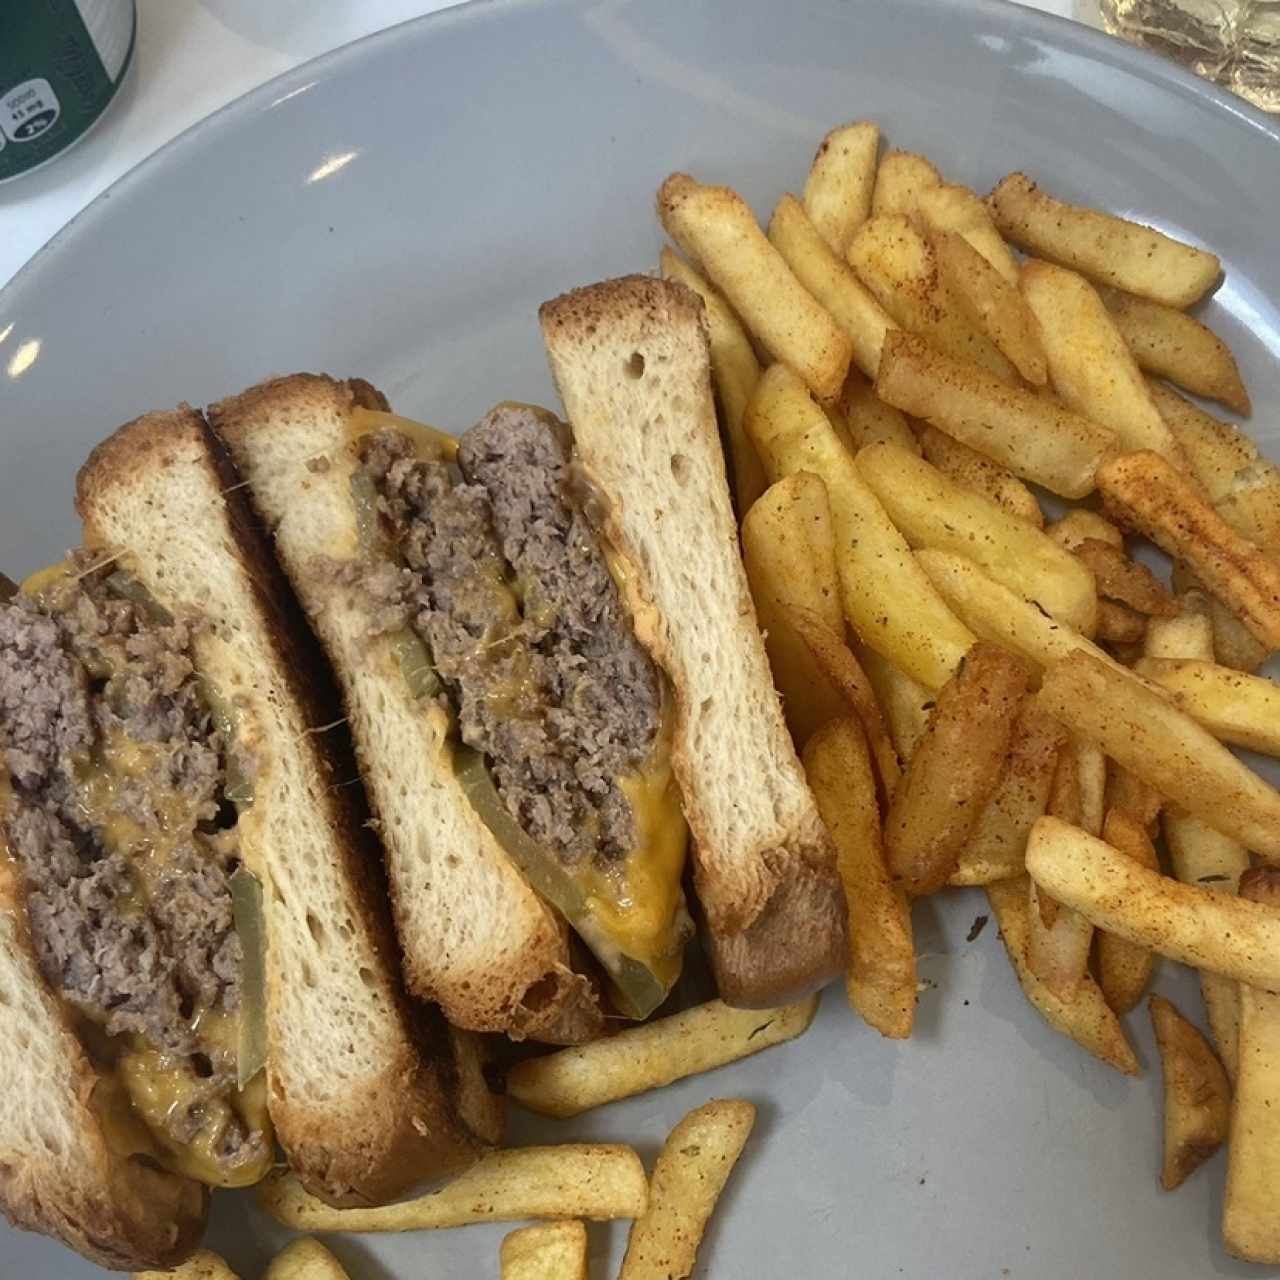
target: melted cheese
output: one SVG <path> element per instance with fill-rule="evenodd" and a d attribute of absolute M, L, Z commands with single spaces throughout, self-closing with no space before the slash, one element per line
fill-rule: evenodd
<path fill-rule="evenodd" d="M 348 423 L 348 432 L 353 441 L 382 430 L 395 430 L 410 440 L 421 461 L 454 460 L 458 450 L 457 438 L 423 423 L 393 413 L 357 407 L 351 411 Z"/>

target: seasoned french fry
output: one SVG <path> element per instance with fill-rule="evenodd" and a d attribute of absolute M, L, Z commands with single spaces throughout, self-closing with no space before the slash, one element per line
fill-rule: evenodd
<path fill-rule="evenodd" d="M 1128 665 L 1128 657 L 1120 648 L 1140 646 L 1145 636 L 1147 620 L 1145 616 L 1125 605 L 1112 600 L 1104 599 L 1099 601 L 1096 638 L 1114 646 L 1120 659 Z"/>
<path fill-rule="evenodd" d="M 1061 820 L 1047 816 L 1035 822 L 1027 846 L 1027 870 L 1043 890 L 1090 919 L 1097 926 L 1188 965 L 1259 986 L 1280 986 L 1280 911 L 1183 883 L 1141 866 L 1109 844 Z"/>
<path fill-rule="evenodd" d="M 1145 831 L 1153 833 L 1163 804 L 1163 799 L 1158 792 L 1127 769 L 1113 761 L 1108 761 L 1105 795 L 1105 809 L 1108 815 L 1118 812 L 1133 820 Z"/>
<path fill-rule="evenodd" d="M 1046 532 L 1065 549 L 1075 552 L 1085 541 L 1097 541 L 1122 551 L 1124 547 L 1124 536 L 1117 527 L 1099 514 L 1083 508 L 1074 508 L 1046 528 Z"/>
<path fill-rule="evenodd" d="M 1220 276 L 1220 263 L 1215 255 L 1183 243 L 1143 225 L 1091 209 L 1060 202 L 1038 188 L 1024 173 L 1011 173 L 1000 182 L 987 199 L 996 225 L 1005 237 L 1027 253 L 1079 272 L 1097 284 L 1108 285 L 1170 306 L 1186 308 L 1202 297 Z"/>
<path fill-rule="evenodd" d="M 784 365 L 773 365 L 761 378 L 747 415 L 748 430 L 773 480 L 798 471 L 811 471 L 826 480 L 835 531 L 837 561 L 844 614 L 864 643 L 884 654 L 901 669 L 930 688 L 938 689 L 949 680 L 974 637 L 949 611 L 912 558 L 908 546 L 858 472 L 853 459 L 795 374 Z"/>
<path fill-rule="evenodd" d="M 804 211 L 834 253 L 842 257 L 854 232 L 870 216 L 876 177 L 880 130 L 874 122 L 861 121 L 834 128 L 824 137 L 813 160 L 803 193 Z"/>
<path fill-rule="evenodd" d="M 200 1249 L 184 1262 L 172 1270 L 135 1272 L 131 1280 L 238 1280 L 237 1276 L 221 1256 L 209 1250 Z"/>
<path fill-rule="evenodd" d="M 261 1280 L 350 1280 L 348 1274 L 332 1253 L 319 1242 L 309 1237 L 305 1237 L 293 1241 L 273 1258 Z"/>
<path fill-rule="evenodd" d="M 1019 266 L 1013 254 L 995 226 L 985 202 L 968 188 L 952 184 L 925 187 L 918 192 L 915 203 L 915 217 L 927 230 L 957 232 L 996 269 L 1007 283 L 1016 288 L 1019 280 Z"/>
<path fill-rule="evenodd" d="M 1280 554 L 1280 468 L 1267 459 L 1257 459 L 1235 473 L 1228 489 L 1217 505 L 1218 512 L 1235 529 L 1273 554 Z"/>
<path fill-rule="evenodd" d="M 942 183 L 941 176 L 935 167 L 924 157 L 918 154 L 894 149 L 887 152 L 880 161 L 876 174 L 872 203 L 872 215 L 908 215 L 913 211 L 921 193 Z"/>
<path fill-rule="evenodd" d="M 1101 930 L 1097 935 L 1098 982 L 1109 1005 L 1119 1014 L 1127 1013 L 1138 1004 L 1150 980 L 1155 958 L 1151 949 Z M 1148 870 L 1159 872 L 1159 860 L 1144 823 L 1138 818 L 1120 809 L 1111 809 L 1107 814 L 1102 834 L 1106 842 Z"/>
<path fill-rule="evenodd" d="M 667 1280 L 691 1274 L 708 1220 L 754 1126 L 756 1108 L 744 1100 L 712 1101 L 687 1114 L 671 1132 L 654 1167 L 648 1210 L 634 1222 L 618 1280 Z"/>
<path fill-rule="evenodd" d="M 885 334 L 898 325 L 867 289 L 844 259 L 836 255 L 809 219 L 799 201 L 792 194 L 785 194 L 776 206 L 767 230 L 768 238 L 801 283 L 834 319 L 851 341 L 852 364 L 873 377 L 878 368 Z"/>
<path fill-rule="evenodd" d="M 776 1010 L 738 1010 L 717 1000 L 640 1025 L 630 1026 L 612 1036 L 518 1063 L 508 1075 L 508 1092 L 513 1101 L 537 1113 L 562 1119 L 738 1060 L 801 1035 L 810 1026 L 817 1006 L 816 996 Z"/>
<path fill-rule="evenodd" d="M 1274 649 L 1280 647 L 1280 564 L 1226 523 L 1202 497 L 1195 487 L 1158 453 L 1143 451 L 1118 455 L 1098 468 L 1097 480 L 1107 505 L 1119 513 L 1124 521 L 1147 536 L 1174 558 L 1185 562 L 1207 588 L 1231 608 L 1257 639 Z"/>
<path fill-rule="evenodd" d="M 846 994 L 852 1008 L 887 1038 L 909 1037 L 916 1005 L 917 977 L 910 911 L 904 892 L 893 884 L 884 860 L 878 800 L 865 737 L 856 721 L 839 720 L 828 723 L 811 739 L 804 752 L 805 773 L 837 851 L 837 863 L 848 904 L 850 949 L 846 975 Z"/>
<path fill-rule="evenodd" d="M 950 885 L 978 885 L 1019 876 L 1025 872 L 1025 845 L 1032 823 L 1046 811 L 1061 749 L 1068 743 L 1066 729 L 1042 711 L 1035 699 L 1026 699 L 1014 727 L 1009 756 L 995 790 L 979 816 L 948 881 Z"/>
<path fill-rule="evenodd" d="M 1149 373 L 1163 377 L 1195 394 L 1220 401 L 1236 412 L 1248 417 L 1251 411 L 1250 399 L 1241 379 L 1235 359 L 1227 345 L 1202 323 L 1179 309 L 1115 290 L 1107 290 L 1103 300 L 1139 367 Z"/>
<path fill-rule="evenodd" d="M 955 481 L 988 497 L 1004 510 L 1040 528 L 1044 528 L 1044 514 L 1035 496 L 1026 485 L 1001 464 L 927 423 L 921 423 L 918 440 L 922 454 L 932 465 Z M 885 404 L 894 413 L 900 412 Z"/>
<path fill-rule="evenodd" d="M 594 1220 L 639 1217 L 648 1204 L 648 1188 L 640 1158 L 631 1147 L 614 1144 L 568 1144 L 493 1151 L 439 1190 L 414 1199 L 372 1208 L 336 1208 L 310 1195 L 294 1175 L 287 1172 L 273 1174 L 257 1186 L 257 1199 L 262 1208 L 283 1225 L 301 1231 L 399 1232 L 448 1228 L 477 1223 L 526 1219 L 578 1217 Z"/>
<path fill-rule="evenodd" d="M 1064 404 L 1112 431 L 1123 449 L 1153 449 L 1179 466 L 1188 465 L 1182 450 L 1156 407 L 1144 379 L 1097 291 L 1082 276 L 1045 262 L 1031 261 L 1022 267 L 1021 294 L 1038 321 L 1053 388 Z"/>
<path fill-rule="evenodd" d="M 662 277 L 687 285 L 703 299 L 708 326 L 712 375 L 729 446 L 731 475 L 737 514 L 742 518 L 766 487 L 764 470 L 742 425 L 746 405 L 760 375 L 760 367 L 748 335 L 730 306 L 713 287 L 669 248 L 664 247 L 661 257 Z"/>
<path fill-rule="evenodd" d="M 1227 1140 L 1232 1092 L 1222 1065 L 1199 1030 L 1189 1023 L 1167 999 L 1152 994 L 1148 1005 L 1161 1058 L 1164 1082 L 1164 1146 L 1161 1183 L 1166 1191 L 1174 1190 Z"/>
<path fill-rule="evenodd" d="M 1149 655 L 1154 656 L 1199 656 L 1206 660 L 1215 660 L 1221 665 L 1250 673 L 1256 671 L 1272 652 L 1269 647 L 1256 639 L 1240 620 L 1217 598 L 1208 594 L 1194 574 L 1183 563 L 1175 562 L 1172 569 L 1171 579 L 1174 590 L 1181 593 L 1196 592 L 1206 599 L 1212 639 L 1211 648 L 1203 654 Z"/>
<path fill-rule="evenodd" d="M 504 1238 L 500 1250 L 501 1280 L 588 1280 L 588 1240 L 585 1223 L 576 1220 L 545 1223 L 512 1231 Z"/>
<path fill-rule="evenodd" d="M 732 189 L 702 185 L 688 175 L 672 174 L 659 189 L 657 204 L 660 221 L 678 245 L 702 269 L 773 358 L 791 364 L 819 399 L 833 401 L 841 389 L 852 354 L 852 342 L 836 322 L 802 286 L 775 248 L 768 241 L 745 202 Z"/>
<path fill-rule="evenodd" d="M 1176 704 L 1222 741 L 1274 756 L 1280 755 L 1280 686 L 1266 678 L 1239 672 L 1212 662 L 1193 659 L 1144 659 L 1134 669 L 1169 693 Z"/>
<path fill-rule="evenodd" d="M 1178 609 L 1171 593 L 1147 567 L 1134 561 L 1111 544 L 1095 539 L 1084 539 L 1075 547 L 1075 555 L 1093 572 L 1099 596 L 1126 605 L 1131 609 L 1148 616 L 1175 617 Z"/>
<path fill-rule="evenodd" d="M 890 736 L 900 762 L 904 767 L 914 754 L 927 728 L 930 715 L 935 704 L 933 693 L 900 670 L 874 650 L 864 645 L 859 645 L 856 651 L 859 661 L 867 675 L 886 720 Z"/>
<path fill-rule="evenodd" d="M 1239 1061 L 1231 1112 L 1228 1168 L 1223 1211 L 1223 1237 L 1229 1252 L 1254 1262 L 1280 1263 L 1280 1204 L 1274 1191 L 1280 1183 L 1280 997 L 1273 986 L 1267 990 L 1242 985 L 1240 995 Z M 1258 870 L 1247 873 L 1241 881 L 1241 894 L 1280 918 L 1280 889 L 1274 872 Z"/>
<path fill-rule="evenodd" d="M 1067 1003 L 1074 999 L 1087 972 L 1094 931 L 1092 923 L 1085 917 L 1044 895 L 1033 879 L 1029 882 L 1027 964 L 1032 974 L 1057 998 Z"/>
<path fill-rule="evenodd" d="M 1158 410 L 1189 460 L 1195 475 L 1215 503 L 1227 495 L 1237 471 L 1258 459 L 1257 448 L 1248 436 L 1233 426 L 1213 417 L 1163 383 L 1147 377 L 1147 387 Z"/>
<path fill-rule="evenodd" d="M 1280 860 L 1280 794 L 1183 712 L 1138 679 L 1081 651 L 1056 663 L 1046 672 L 1039 696 L 1045 709 L 1075 732 L 1094 739 L 1105 752 L 1177 804 L 1269 859 Z"/>
<path fill-rule="evenodd" d="M 851 368 L 838 405 L 847 425 L 854 452 L 868 444 L 880 442 L 892 443 L 917 455 L 921 454 L 921 445 L 906 418 L 899 410 L 879 399 L 870 380 L 856 368 Z"/>
<path fill-rule="evenodd" d="M 958 673 L 940 692 L 928 728 L 895 793 L 885 820 L 885 861 L 892 876 L 912 895 L 930 894 L 942 886 L 957 867 L 958 857 L 985 805 L 994 794 L 1009 753 L 1017 711 L 1034 678 L 1032 666 L 998 646 L 979 642 L 969 651 Z"/>
<path fill-rule="evenodd" d="M 1008 514 L 987 498 L 954 482 L 924 460 L 891 444 L 872 444 L 859 451 L 855 465 L 912 548 L 928 547 L 969 557 L 994 579 L 1043 607 L 1051 616 L 1085 633 L 1093 632 L 1097 617 L 1097 599 L 1092 572 L 1028 522 Z"/>
<path fill-rule="evenodd" d="M 933 248 L 906 216 L 875 216 L 859 228 L 850 243 L 846 258 L 864 286 L 899 326 L 923 338 L 944 354 L 979 365 L 1005 382 L 1016 380 L 1014 367 L 987 336 L 974 327 L 943 281 Z M 878 366 L 863 369 L 875 376 Z"/>
<path fill-rule="evenodd" d="M 1010 284 L 992 264 L 958 232 L 929 230 L 929 239 L 935 254 L 942 283 L 956 301 L 971 326 L 988 337 L 1027 383 L 1042 387 L 1048 380 L 1047 359 L 1040 339 L 1038 323 L 1015 284 Z"/>
<path fill-rule="evenodd" d="M 1151 619 L 1144 644 L 1144 656 L 1150 658 L 1197 658 L 1207 661 L 1213 661 L 1213 635 L 1208 598 L 1199 589 L 1191 589 L 1181 593 L 1176 599 L 1177 612 L 1170 616 Z"/>
<path fill-rule="evenodd" d="M 986 885 L 986 892 L 996 918 L 1007 953 L 1027 999 L 1054 1029 L 1074 1040 L 1091 1053 L 1125 1075 L 1136 1076 L 1141 1072 L 1121 1024 L 1091 977 L 1085 974 L 1071 1002 L 1063 1002 L 1037 979 L 1026 962 L 1029 915 L 1026 875 Z"/>
<path fill-rule="evenodd" d="M 896 332 L 887 336 L 876 382 L 877 395 L 896 407 L 926 421 L 999 462 L 1017 475 L 1065 497 L 1081 498 L 1094 489 L 1097 467 L 1116 442 L 1109 430 L 1032 392 L 1011 385 L 966 361 L 952 359 L 932 349 L 926 342 L 912 334 Z"/>

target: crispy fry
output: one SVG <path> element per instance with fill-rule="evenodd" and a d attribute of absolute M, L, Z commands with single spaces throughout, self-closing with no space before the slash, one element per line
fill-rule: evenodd
<path fill-rule="evenodd" d="M 576 1220 L 545 1223 L 512 1231 L 503 1239 L 500 1251 L 501 1280 L 588 1280 L 588 1240 L 585 1223 Z"/>
<path fill-rule="evenodd" d="M 914 216 L 929 231 L 948 231 L 958 233 L 996 269 L 1007 283 L 1016 288 L 1019 280 L 1019 266 L 1013 254 L 995 226 L 985 202 L 968 188 L 952 184 L 925 187 L 917 193 Z"/>
<path fill-rule="evenodd" d="M 844 614 L 861 639 L 929 688 L 940 688 L 957 668 L 974 636 L 951 614 L 912 558 L 906 543 L 856 469 L 854 461 L 794 373 L 778 364 L 764 373 L 747 414 L 748 429 L 773 479 L 799 471 L 811 471 L 825 479 L 834 522 L 838 568 Z"/>
<path fill-rule="evenodd" d="M 1213 593 L 1229 606 L 1256 637 L 1273 648 L 1280 647 L 1280 564 L 1227 524 L 1201 496 L 1194 486 L 1161 456 L 1149 451 L 1117 455 L 1098 469 L 1098 483 L 1107 504 L 1174 558 L 1185 562 Z"/>
<path fill-rule="evenodd" d="M 1227 345 L 1202 323 L 1179 309 L 1116 290 L 1107 290 L 1103 295 L 1106 306 L 1139 367 L 1149 373 L 1163 377 L 1195 394 L 1220 401 L 1237 413 L 1247 416 L 1251 413 L 1250 399 L 1241 379 L 1235 359 Z"/>
<path fill-rule="evenodd" d="M 852 353 L 851 341 L 835 321 L 804 288 L 759 228 L 748 205 L 731 189 L 701 185 L 686 174 L 672 174 L 658 192 L 658 213 L 664 227 L 682 250 L 698 264 L 773 358 L 791 364 L 819 399 L 833 401 L 841 389 Z"/>
<path fill-rule="evenodd" d="M 1213 637 L 1208 598 L 1199 589 L 1190 589 L 1181 593 L 1176 599 L 1177 612 L 1171 616 L 1151 619 L 1144 644 L 1144 656 L 1151 658 L 1198 658 L 1208 661 L 1213 661 Z"/>
<path fill-rule="evenodd" d="M 1069 511 L 1047 528 L 1046 532 L 1067 550 L 1074 551 L 1088 539 L 1124 551 L 1124 536 L 1117 527 L 1099 514 L 1083 508 L 1076 508 Z"/>
<path fill-rule="evenodd" d="M 1092 572 L 1040 531 L 1006 512 L 984 496 L 960 486 L 919 457 L 889 444 L 872 444 L 859 451 L 855 462 L 860 474 L 876 494 L 888 514 L 913 548 L 930 547 L 969 557 L 990 576 L 1026 598 L 1034 600 L 1053 617 L 1081 631 L 1091 632 L 1096 624 L 1097 602 Z"/>
<path fill-rule="evenodd" d="M 1257 448 L 1248 436 L 1233 426 L 1213 417 L 1160 381 L 1147 377 L 1148 389 L 1158 410 L 1189 460 L 1194 473 L 1212 500 L 1216 502 L 1228 493 L 1236 473 L 1259 458 Z"/>
<path fill-rule="evenodd" d="M 1147 567 L 1136 562 L 1110 544 L 1096 539 L 1086 538 L 1075 547 L 1075 554 L 1095 575 L 1098 595 L 1125 605 L 1141 614 L 1162 617 L 1174 617 L 1179 610 L 1171 593 Z"/>
<path fill-rule="evenodd" d="M 1035 496 L 1026 485 L 1005 467 L 928 423 L 920 423 L 919 444 L 922 454 L 933 466 L 958 483 L 988 497 L 1004 510 L 1040 528 L 1044 528 L 1044 514 Z"/>
<path fill-rule="evenodd" d="M 1280 911 L 1181 882 L 1141 866 L 1105 842 L 1063 821 L 1046 815 L 1034 824 L 1027 846 L 1027 870 L 1042 888 L 1092 921 L 1097 926 L 1183 963 L 1261 986 L 1280 986 Z"/>
<path fill-rule="evenodd" d="M 776 206 L 767 230 L 768 238 L 801 283 L 836 321 L 851 341 L 852 364 L 872 377 L 878 368 L 885 334 L 898 325 L 867 289 L 844 259 L 836 255 L 807 217 L 799 201 L 792 194 L 785 194 Z"/>
<path fill-rule="evenodd" d="M 1217 256 L 1183 243 L 1143 225 L 1091 209 L 1060 202 L 1038 188 L 1024 173 L 1011 173 L 1000 182 L 987 199 L 996 225 L 1005 237 L 1027 253 L 1075 270 L 1098 284 L 1107 285 L 1172 306 L 1186 308 L 1202 297 L 1219 278 L 1220 266 Z"/>
<path fill-rule="evenodd" d="M 930 348 L 926 342 L 911 334 L 896 332 L 887 337 L 876 383 L 877 395 L 905 412 L 925 419 L 948 434 L 999 462 L 1022 478 L 1041 485 L 1065 497 L 1081 498 L 1094 489 L 1097 467 L 1116 442 L 1111 431 L 1031 392 L 1011 385 L 966 361 L 952 359 Z"/>
<path fill-rule="evenodd" d="M 1193 659 L 1142 659 L 1135 669 L 1168 692 L 1176 704 L 1221 740 L 1274 756 L 1280 755 L 1280 686 L 1266 678 L 1239 672 L 1212 662 Z"/>
<path fill-rule="evenodd" d="M 1040 891 L 1034 880 L 1029 882 L 1027 964 L 1032 974 L 1055 997 L 1067 1003 L 1074 999 L 1087 972 L 1094 931 L 1092 923 L 1084 916 L 1063 906 Z"/>
<path fill-rule="evenodd" d="M 132 1280 L 239 1280 L 236 1275 L 221 1256 L 209 1250 L 200 1249 L 184 1262 L 171 1270 L 137 1272 L 133 1273 Z"/>
<path fill-rule="evenodd" d="M 1245 672 L 1255 672 L 1270 655 L 1270 648 L 1255 638 L 1240 620 L 1219 600 L 1205 591 L 1198 578 L 1183 564 L 1175 561 L 1171 575 L 1172 586 L 1176 592 L 1197 592 L 1206 598 L 1212 638 L 1211 648 L 1207 653 L 1194 655 L 1189 654 L 1172 656 L 1200 656 L 1207 660 L 1215 660 L 1222 665 Z"/>
<path fill-rule="evenodd" d="M 526 1109 L 557 1118 L 570 1118 L 587 1110 L 730 1063 L 801 1035 L 811 1024 L 817 1005 L 816 996 L 776 1010 L 736 1010 L 717 1000 L 648 1023 L 628 1027 L 610 1037 L 521 1062 L 508 1073 L 509 1096 Z"/>
<path fill-rule="evenodd" d="M 856 721 L 831 721 L 811 739 L 803 754 L 806 774 L 837 851 L 837 863 L 848 904 L 850 949 L 846 977 L 846 993 L 851 1007 L 887 1038 L 909 1037 L 916 1004 L 917 978 L 910 910 L 904 893 L 892 883 L 884 861 L 879 807 L 865 737 Z"/>
<path fill-rule="evenodd" d="M 1107 813 L 1119 812 L 1136 822 L 1145 831 L 1153 834 L 1164 801 L 1158 792 L 1127 769 L 1113 761 L 1108 761 L 1105 795 L 1105 808 Z"/>
<path fill-rule="evenodd" d="M 295 1176 L 285 1171 L 270 1175 L 258 1187 L 256 1195 L 262 1208 L 287 1227 L 301 1231 L 399 1232 L 446 1228 L 484 1222 L 573 1217 L 600 1220 L 640 1216 L 648 1203 L 648 1189 L 642 1164 L 632 1148 L 615 1144 L 566 1144 L 491 1152 L 441 1189 L 414 1199 L 372 1208 L 334 1208 L 307 1193 Z"/>
<path fill-rule="evenodd" d="M 874 122 L 861 121 L 834 128 L 824 137 L 813 160 L 803 193 L 804 210 L 832 251 L 842 257 L 854 232 L 870 216 L 876 177 L 880 130 Z"/>
<path fill-rule="evenodd" d="M 930 715 L 935 703 L 933 693 L 894 666 L 891 662 L 869 647 L 860 644 L 856 651 L 860 662 L 870 681 L 887 723 L 889 734 L 900 762 L 904 767 L 914 754 L 927 728 Z"/>
<path fill-rule="evenodd" d="M 1136 1058 L 1117 1017 L 1107 1004 L 1095 982 L 1086 973 L 1070 1003 L 1062 1001 L 1034 976 L 1026 962 L 1026 950 L 1029 925 L 1028 892 L 1026 876 L 987 884 L 986 892 L 997 920 L 1006 950 L 1027 999 L 1054 1029 L 1074 1040 L 1091 1053 L 1125 1075 L 1136 1076 L 1140 1071 Z"/>
<path fill-rule="evenodd" d="M 304 1237 L 293 1241 L 273 1258 L 261 1280 L 349 1280 L 348 1274 L 331 1252 L 315 1239 Z"/>
<path fill-rule="evenodd" d="M 1270 859 L 1280 860 L 1280 794 L 1183 712 L 1146 684 L 1086 653 L 1074 653 L 1047 670 L 1039 697 L 1046 710 L 1074 731 L 1095 740 L 1105 752 L 1177 804 Z"/>
<path fill-rule="evenodd" d="M 1190 465 L 1156 407 L 1144 379 L 1097 291 L 1082 276 L 1045 262 L 1031 261 L 1022 266 L 1021 293 L 1038 321 L 1053 388 L 1065 405 L 1113 431 L 1121 447 L 1132 450 L 1153 449 L 1179 466 Z"/>
<path fill-rule="evenodd" d="M 671 1132 L 655 1164 L 648 1210 L 634 1222 L 618 1280 L 670 1280 L 691 1275 L 708 1220 L 754 1126 L 756 1108 L 744 1100 L 711 1101 L 686 1115 Z"/>
<path fill-rule="evenodd" d="M 939 889 L 956 868 L 958 858 L 982 810 L 993 795 L 1008 757 L 1016 714 L 1034 675 L 1030 665 L 998 646 L 979 642 L 969 651 L 957 675 L 940 691 L 928 728 L 895 793 L 885 821 L 885 857 L 890 872 L 910 894 L 922 895 Z"/>
<path fill-rule="evenodd" d="M 1010 284 L 992 264 L 958 232 L 930 230 L 928 235 L 935 254 L 942 282 L 972 327 L 987 336 L 1027 382 L 1037 386 L 1045 385 L 1048 379 L 1047 360 L 1040 336 L 1038 323 L 1015 284 Z"/>
<path fill-rule="evenodd" d="M 1097 934 L 1098 982 L 1109 1005 L 1119 1014 L 1126 1014 L 1138 1004 L 1150 980 L 1155 958 L 1151 949 L 1104 931 Z M 1107 814 L 1102 835 L 1107 842 L 1141 866 L 1159 872 L 1159 860 L 1144 823 L 1123 810 L 1112 809 Z"/>
<path fill-rule="evenodd" d="M 1164 1148 L 1161 1184 L 1167 1192 L 1176 1189 L 1190 1174 L 1216 1152 L 1228 1136 L 1232 1092 L 1222 1065 L 1200 1031 L 1187 1021 L 1167 999 L 1153 994 L 1148 1005 L 1161 1058 L 1164 1081 Z"/>
<path fill-rule="evenodd" d="M 1005 382 L 1016 380 L 1015 369 L 993 342 L 972 324 L 944 282 L 933 247 L 905 216 L 875 216 L 857 230 L 848 248 L 847 259 L 864 286 L 899 326 L 925 339 L 938 350 L 954 358 L 973 362 Z M 878 366 L 863 369 L 874 376 Z"/>
<path fill-rule="evenodd" d="M 661 269 L 663 277 L 687 285 L 703 299 L 708 326 L 713 380 L 729 447 L 731 476 L 737 514 L 742 518 L 766 487 L 764 470 L 742 425 L 746 405 L 760 375 L 760 367 L 748 335 L 730 306 L 714 288 L 669 248 L 664 247 L 661 257 Z"/>
<path fill-rule="evenodd" d="M 1280 1263 L 1280 1204 L 1274 1191 L 1280 1183 L 1280 993 L 1244 986 L 1240 990 L 1239 1065 L 1231 1111 L 1228 1169 L 1223 1212 L 1223 1236 L 1227 1249 L 1236 1256 L 1257 1262 Z M 1243 876 L 1240 893 L 1280 918 L 1280 890 L 1274 872 L 1257 870 Z"/>
<path fill-rule="evenodd" d="M 921 193 L 940 184 L 942 179 L 936 168 L 924 157 L 915 153 L 895 149 L 887 152 L 881 160 L 877 169 L 872 201 L 873 216 L 888 215 L 909 215 L 914 209 Z"/>
<path fill-rule="evenodd" d="M 1140 646 L 1145 636 L 1147 621 L 1146 617 L 1125 605 L 1112 600 L 1099 600 L 1096 638 L 1117 647 Z M 1127 654 L 1120 653 L 1120 658 L 1128 665 Z"/>
<path fill-rule="evenodd" d="M 906 417 L 899 410 L 879 399 L 870 380 L 856 368 L 851 368 L 838 405 L 847 425 L 854 452 L 871 443 L 888 442 L 919 455 L 922 448 Z"/>
<path fill-rule="evenodd" d="M 1236 530 L 1274 554 L 1280 553 L 1280 468 L 1267 459 L 1257 459 L 1235 473 L 1228 489 L 1219 502 L 1217 508 L 1222 517 Z"/>

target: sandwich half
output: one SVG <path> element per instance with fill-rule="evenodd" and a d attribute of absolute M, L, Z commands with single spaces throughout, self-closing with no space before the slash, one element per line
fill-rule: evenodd
<path fill-rule="evenodd" d="M 96 449 L 77 479 L 85 545 L 0 605 L 0 871 L 0 1027 L 9 1024 L 30 1089 L 9 1089 L 0 1105 L 0 1202 L 17 1224 L 58 1235 L 87 1255 L 112 1266 L 170 1266 L 196 1243 L 210 1186 L 248 1186 L 274 1163 L 277 1141 L 310 1190 L 336 1203 L 374 1203 L 469 1163 L 501 1136 L 502 1111 L 484 1083 L 479 1047 L 433 1012 L 411 1008 L 400 987 L 391 932 L 381 913 L 377 846 L 364 828 L 354 770 L 338 748 L 323 670 L 310 656 L 283 582 L 202 416 L 185 408 L 137 419 Z"/>

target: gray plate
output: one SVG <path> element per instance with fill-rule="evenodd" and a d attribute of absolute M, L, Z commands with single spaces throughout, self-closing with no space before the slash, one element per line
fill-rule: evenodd
<path fill-rule="evenodd" d="M 200 404 L 271 374 L 305 368 L 369 376 L 406 412 L 461 429 L 496 399 L 551 397 L 534 315 L 538 302 L 574 284 L 654 265 L 661 240 L 650 208 L 657 183 L 676 167 L 739 187 L 764 217 L 780 193 L 802 184 L 815 143 L 834 122 L 874 116 L 894 145 L 926 152 L 948 175 L 984 190 L 1010 168 L 1025 168 L 1059 193 L 1138 217 L 1218 251 L 1227 277 L 1205 314 L 1236 349 L 1259 410 L 1253 427 L 1275 446 L 1280 383 L 1279 127 L 1164 63 L 1080 28 L 1005 4 L 815 0 L 804 7 L 764 0 L 500 3 L 472 6 L 397 28 L 295 71 L 202 123 L 107 192 L 0 294 L 0 466 L 0 553 L 11 574 L 35 569 L 76 539 L 71 478 L 91 444 L 127 417 L 184 399 Z M 720 1276 L 1015 1277 L 1260 1275 L 1225 1257 L 1217 1240 L 1224 1163 L 1220 1157 L 1173 1196 L 1157 1189 L 1160 1080 L 1145 1013 L 1129 1019 L 1147 1073 L 1125 1081 L 1049 1031 L 1018 993 L 993 927 L 964 940 L 985 900 L 966 891 L 916 909 L 924 990 L 916 1035 L 906 1046 L 889 1045 L 850 1016 L 838 991 L 828 992 L 817 1026 L 800 1044 L 560 1127 L 516 1121 L 515 1139 L 629 1139 L 648 1157 L 683 1111 L 712 1095 L 745 1095 L 761 1104 L 760 1123 L 703 1250 L 707 1271 Z M 356 1279 L 494 1274 L 501 1226 L 396 1239 L 339 1241 Z M 242 1197 L 224 1196 L 215 1212 L 212 1239 L 252 1279 L 281 1237 Z M 0 1230 L 0 1276 L 35 1280 L 80 1280 L 99 1273 L 49 1242 Z M 1165 965 L 1159 984 L 1194 1018 L 1202 1017 L 1194 982 Z M 626 1239 L 624 1229 L 593 1228 L 598 1276 Z"/>

